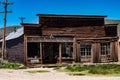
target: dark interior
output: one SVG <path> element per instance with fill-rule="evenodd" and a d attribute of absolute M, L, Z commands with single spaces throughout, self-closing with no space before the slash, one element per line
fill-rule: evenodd
<path fill-rule="evenodd" d="M 36 58 L 34 57 L 39 58 L 40 58 L 40 43 L 36 43 L 32 42 L 33 43 L 28 43 L 28 58 Z"/>
<path fill-rule="evenodd" d="M 43 43 L 43 60 L 44 58 L 43 63 L 57 63 L 57 59 L 59 56 L 59 43 Z"/>

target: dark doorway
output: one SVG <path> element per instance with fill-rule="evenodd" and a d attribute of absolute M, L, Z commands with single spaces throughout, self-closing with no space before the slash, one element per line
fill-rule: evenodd
<path fill-rule="evenodd" d="M 44 64 L 48 63 L 52 64 L 53 63 L 57 63 L 57 60 L 59 56 L 59 43 L 43 43 L 43 62 Z"/>
<path fill-rule="evenodd" d="M 28 58 L 40 58 L 40 43 L 31 42 L 33 43 L 28 43 L 28 49 L 27 47 L 28 51 L 27 49 L 28 53 L 27 56 L 28 54 Z"/>

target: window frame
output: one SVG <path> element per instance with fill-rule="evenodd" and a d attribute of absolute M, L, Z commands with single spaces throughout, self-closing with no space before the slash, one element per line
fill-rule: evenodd
<path fill-rule="evenodd" d="M 110 42 L 105 42 L 107 43 L 101 43 L 101 55 L 111 55 L 110 50 Z"/>

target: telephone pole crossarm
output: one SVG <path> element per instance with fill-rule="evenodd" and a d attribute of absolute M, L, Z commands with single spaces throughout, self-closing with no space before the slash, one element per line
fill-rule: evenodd
<path fill-rule="evenodd" d="M 21 21 L 21 23 L 24 23 L 24 19 L 27 19 L 24 17 L 19 17 L 19 18 Z"/>

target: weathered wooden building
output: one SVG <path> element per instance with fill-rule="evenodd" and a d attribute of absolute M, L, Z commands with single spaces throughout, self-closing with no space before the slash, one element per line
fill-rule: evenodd
<path fill-rule="evenodd" d="M 105 23 L 107 27 L 111 27 L 111 29 L 110 33 L 112 34 L 116 32 L 118 37 L 119 37 L 118 44 L 118 61 L 120 61 L 120 20 L 114 20 L 109 19 L 105 20 Z M 117 28 L 117 33 L 116 31 Z"/>
<path fill-rule="evenodd" d="M 26 64 L 38 64 L 57 63 L 63 63 L 80 62 L 78 63 L 90 62 L 94 63 L 101 62 L 105 62 L 118 61 L 118 40 L 117 31 L 115 27 L 114 29 L 115 31 L 111 33 L 111 32 L 113 28 L 108 27 L 104 22 L 104 18 L 107 16 L 103 16 L 75 15 L 63 15 L 37 14 L 37 15 L 39 18 L 39 23 L 37 24 L 26 23 L 22 24 L 24 27 L 24 48 L 25 60 Z"/>
<path fill-rule="evenodd" d="M 23 27 L 16 27 L 18 28 L 13 27 L 9 28 L 11 27 L 7 28 L 7 29 L 10 33 L 6 36 L 5 41 L 6 39 L 6 51 L 5 49 L 6 53 L 4 55 L 4 59 L 5 59 L 12 62 L 22 62 L 23 64 L 24 60 L 24 43 L 23 45 L 24 41 L 23 32 Z M 2 38 L 0 41 L 0 53 L 1 55 L 2 43 Z"/>

